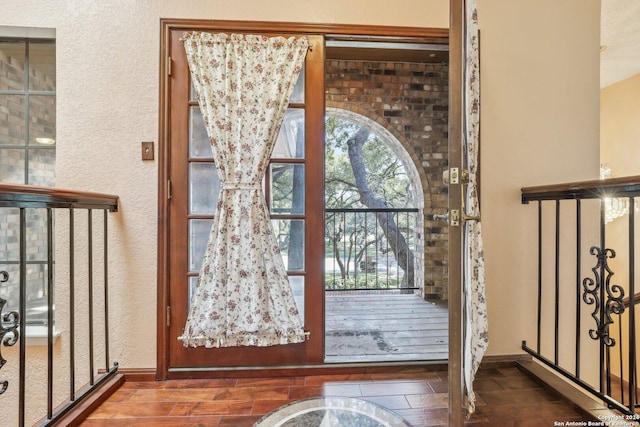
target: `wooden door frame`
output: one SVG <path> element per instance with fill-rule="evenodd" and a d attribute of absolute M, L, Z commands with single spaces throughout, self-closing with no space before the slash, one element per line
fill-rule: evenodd
<path fill-rule="evenodd" d="M 463 226 L 449 226 L 449 287 L 448 291 L 449 299 L 449 345 L 448 378 L 449 426 L 464 426 L 463 407 L 464 398 L 463 361 L 463 342 L 464 338 L 463 311 L 463 265 L 462 261 L 463 239 Z M 464 50 L 465 24 L 465 0 L 450 0 L 449 77 L 449 115 L 448 119 L 449 127 L 449 168 L 457 168 L 462 171 L 464 107 L 464 74 L 465 54 Z M 449 212 L 454 209 L 461 211 L 462 207 L 462 184 L 449 185 Z"/>
<path fill-rule="evenodd" d="M 173 19 L 161 19 L 159 107 L 158 178 L 158 241 L 157 290 L 157 356 L 156 377 L 159 381 L 169 379 L 169 347 L 168 324 L 169 282 L 169 205 L 170 189 L 168 184 L 170 157 L 169 149 L 170 123 L 169 87 L 170 83 L 171 62 L 168 56 L 169 39 L 173 30 L 186 30 L 227 31 L 288 33 L 300 35 L 308 34 L 380 37 L 389 37 L 414 40 L 419 39 L 431 40 L 436 39 L 449 39 L 449 29 L 361 25 L 327 24 L 319 24 L 284 22 L 238 21 Z M 290 372 L 297 367 L 273 367 L 272 369 L 286 369 Z M 254 370 L 257 376 L 264 371 Z M 180 376 L 191 376 L 187 371 Z M 298 369 L 305 369 L 301 365 Z M 234 372 L 239 372 L 235 367 Z M 198 375 L 204 375 L 199 371 Z"/>

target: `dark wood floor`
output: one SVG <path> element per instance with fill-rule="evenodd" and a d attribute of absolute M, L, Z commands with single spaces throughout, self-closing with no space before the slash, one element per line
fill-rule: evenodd
<path fill-rule="evenodd" d="M 325 359 L 326 363 L 407 361 L 426 360 L 448 360 L 448 312 L 446 304 L 436 304 L 424 300 L 417 295 L 409 294 L 358 294 L 338 292 L 327 292 L 325 299 Z"/>
<path fill-rule="evenodd" d="M 433 372 L 417 366 L 390 373 L 268 378 L 233 378 L 206 380 L 181 380 L 158 382 L 127 382 L 85 420 L 82 426 L 188 426 L 237 427 L 250 426 L 265 414 L 282 405 L 301 399 L 323 396 L 345 396 L 363 399 L 383 406 L 401 415 L 413 426 L 447 426 L 447 372 Z M 553 426 L 555 422 L 588 421 L 560 396 L 546 390 L 514 366 L 480 370 L 475 386 L 479 397 L 477 411 L 466 424 L 472 426 Z"/>

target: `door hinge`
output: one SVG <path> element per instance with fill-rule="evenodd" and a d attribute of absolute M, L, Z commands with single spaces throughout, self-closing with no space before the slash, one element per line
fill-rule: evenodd
<path fill-rule="evenodd" d="M 170 327 L 170 306 L 167 306 L 166 309 L 166 326 L 169 327 Z"/>
<path fill-rule="evenodd" d="M 171 76 L 172 74 L 172 60 L 170 56 L 166 58 L 168 59 L 167 60 L 166 71 L 168 76 Z"/>
<path fill-rule="evenodd" d="M 170 200 L 171 200 L 172 196 L 171 191 L 171 180 L 168 180 L 167 183 L 167 199 Z"/>

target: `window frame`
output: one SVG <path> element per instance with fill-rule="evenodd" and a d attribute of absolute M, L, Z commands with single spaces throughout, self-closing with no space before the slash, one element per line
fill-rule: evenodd
<path fill-rule="evenodd" d="M 24 132 L 22 144 L 10 144 L 0 139 L 0 153 L 4 150 L 21 150 L 24 161 L 23 179 L 19 183 L 16 179 L 12 182 L 19 184 L 29 184 L 37 171 L 30 168 L 30 160 L 33 153 L 53 153 L 53 164 L 52 169 L 54 174 L 51 182 L 44 181 L 37 184 L 48 186 L 53 186 L 55 181 L 56 129 L 56 108 L 57 92 L 55 72 L 56 66 L 56 47 L 55 30 L 44 28 L 0 27 L 0 44 L 23 44 L 23 70 L 22 89 L 0 89 L 0 97 L 7 96 L 24 96 Z M 36 273 L 39 277 L 38 282 L 42 282 L 43 295 L 35 300 L 27 301 L 26 324 L 30 327 L 26 334 L 36 339 L 31 339 L 30 344 L 39 344 L 42 333 L 41 328 L 46 327 L 48 306 L 46 292 L 47 271 L 42 267 L 47 265 L 47 259 L 28 259 L 26 263 L 28 269 L 37 268 L 41 270 Z M 45 65 L 54 69 L 52 90 L 39 90 L 31 88 L 32 70 L 30 66 L 32 57 L 31 50 L 33 45 L 53 45 L 53 60 Z M 44 143 L 32 141 L 30 125 L 33 118 L 31 106 L 31 97 L 53 97 L 53 110 L 44 110 L 46 115 L 52 115 L 53 137 L 45 136 L 49 140 Z M 20 260 L 0 260 L 0 269 L 18 265 Z M 46 234 L 36 241 L 38 247 L 47 247 Z M 7 300 L 10 308 L 17 308 L 17 304 L 11 304 L 11 300 L 15 300 L 15 295 L 7 295 Z M 40 226 L 41 221 L 37 219 L 37 225 L 28 227 L 28 229 L 46 229 Z M 32 316 L 28 316 L 29 312 L 41 312 L 34 321 Z M 37 210 L 32 210 L 31 215 L 44 216 Z M 9 216 L 13 213 L 9 211 L 5 214 Z M 7 218 L 6 223 L 12 222 Z M 44 253 L 46 257 L 46 248 Z"/>

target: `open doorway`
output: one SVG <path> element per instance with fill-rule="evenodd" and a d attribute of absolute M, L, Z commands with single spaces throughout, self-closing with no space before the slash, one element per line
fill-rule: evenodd
<path fill-rule="evenodd" d="M 448 165 L 448 49 L 446 44 L 377 41 L 326 40 L 325 84 L 325 363 L 434 360 L 446 360 L 448 356 L 447 286 L 448 280 L 448 226 L 441 219 L 447 211 L 447 189 L 441 178 Z"/>

